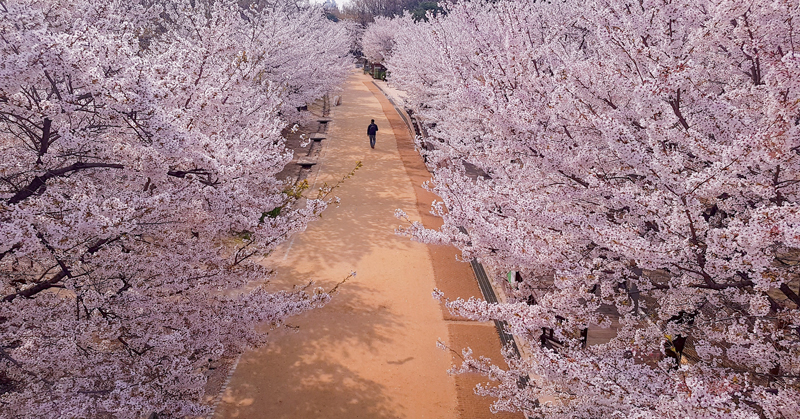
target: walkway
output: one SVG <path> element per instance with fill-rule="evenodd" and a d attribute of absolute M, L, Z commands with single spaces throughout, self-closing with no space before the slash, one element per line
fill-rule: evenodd
<path fill-rule="evenodd" d="M 266 262 L 278 272 L 268 289 L 279 290 L 313 281 L 328 290 L 354 270 L 358 275 L 340 287 L 329 306 L 289 319 L 291 327 L 272 331 L 267 347 L 244 354 L 217 410 L 216 418 L 263 418 L 273 419 L 326 418 L 342 419 L 449 418 L 463 419 L 521 417 L 489 414 L 487 400 L 471 394 L 475 383 L 486 380 L 478 376 L 448 376 L 446 372 L 454 361 L 450 354 L 435 347 L 438 338 L 457 350 L 469 345 L 478 352 L 499 360 L 499 343 L 492 324 L 446 320 L 451 318 L 430 295 L 436 286 L 452 297 L 480 296 L 468 264 L 455 262 L 455 248 L 430 247 L 393 234 L 400 221 L 393 217 L 395 208 L 405 209 L 411 219 L 422 219 L 429 226 L 438 221 L 427 213 L 432 195 L 418 187 L 428 176 L 401 119 L 367 76 L 354 73 L 346 83 L 341 106 L 333 108 L 327 143 L 320 156 L 321 166 L 315 184 L 335 183 L 361 160 L 363 167 L 334 192 L 342 201 L 324 212 L 321 220 L 311 223 L 306 231 L 297 235 L 271 255 Z M 380 128 L 376 149 L 370 150 L 365 130 L 372 117 Z"/>

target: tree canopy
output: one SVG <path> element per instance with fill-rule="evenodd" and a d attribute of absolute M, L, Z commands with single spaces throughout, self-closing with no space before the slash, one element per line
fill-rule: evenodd
<path fill-rule="evenodd" d="M 242 8 L 233 1 L 196 2 L 187 0 L 165 2 L 0 0 L 0 237 L 0 409 L 5 417 L 143 417 L 152 412 L 178 417 L 208 414 L 201 400 L 209 368 L 224 356 L 234 356 L 248 346 L 262 343 L 266 335 L 253 327 L 260 322 L 278 324 L 286 317 L 326 303 L 328 295 L 312 289 L 273 293 L 246 284 L 268 278 L 270 270 L 257 260 L 322 211 L 327 203 L 316 199 L 294 209 L 295 198 L 275 176 L 291 158 L 280 132 L 297 107 L 319 97 L 342 80 L 349 65 L 347 27 L 326 20 L 320 9 L 306 6 Z"/>
<path fill-rule="evenodd" d="M 497 398 L 494 408 L 550 417 L 741 417 L 788 417 L 796 415 L 800 393 L 800 306 L 798 269 L 800 209 L 800 51 L 794 24 L 800 13 L 796 1 L 768 0 L 746 3 L 734 0 L 541 2 L 520 0 L 459 2 L 429 22 L 407 23 L 392 38 L 391 54 L 385 60 L 393 82 L 409 94 L 411 107 L 428 128 L 426 156 L 435 173 L 431 187 L 443 200 L 433 208 L 445 218 L 441 230 L 426 230 L 417 222 L 404 231 L 422 241 L 456 243 L 466 259 L 477 258 L 497 274 L 496 284 L 505 287 L 510 300 L 494 306 L 478 300 L 447 302 L 451 310 L 472 318 L 504 320 L 529 353 L 520 359 L 508 356 L 509 370 L 467 356 L 463 370 L 478 370 L 499 381 L 499 387 L 480 390 Z M 609 342 L 585 347 L 581 331 L 613 328 Z M 506 277 L 507 271 L 519 272 L 521 281 L 509 286 Z M 483 176 L 469 176 L 464 162 L 481 168 Z"/>

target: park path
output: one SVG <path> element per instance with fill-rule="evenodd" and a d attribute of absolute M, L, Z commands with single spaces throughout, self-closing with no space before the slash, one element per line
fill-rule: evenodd
<path fill-rule="evenodd" d="M 473 395 L 474 383 L 485 380 L 476 375 L 449 376 L 446 372 L 454 362 L 452 354 L 435 347 L 438 339 L 457 349 L 471 345 L 477 352 L 499 360 L 499 342 L 491 324 L 453 320 L 431 296 L 432 289 L 439 287 L 451 298 L 480 296 L 468 264 L 455 261 L 455 248 L 427 246 L 393 234 L 400 221 L 392 215 L 398 207 L 411 217 L 433 227 L 438 222 L 427 213 L 432 195 L 418 186 L 429 177 L 418 155 L 414 152 L 410 134 L 395 110 L 368 77 L 354 72 L 344 86 L 340 106 L 334 106 L 316 177 L 309 179 L 318 187 L 324 183 L 334 184 L 361 162 L 363 166 L 333 193 L 342 200 L 325 211 L 321 218 L 273 252 L 264 262 L 277 271 L 267 289 L 275 291 L 313 282 L 328 290 L 354 270 L 358 274 L 342 285 L 326 307 L 289 319 L 289 326 L 271 332 L 268 346 L 244 353 L 216 410 L 215 418 L 257 418 L 280 419 L 313 418 L 349 419 L 450 418 L 468 419 L 512 417 L 488 413 L 489 400 Z M 370 149 L 365 130 L 371 118 L 379 125 L 376 149 Z"/>

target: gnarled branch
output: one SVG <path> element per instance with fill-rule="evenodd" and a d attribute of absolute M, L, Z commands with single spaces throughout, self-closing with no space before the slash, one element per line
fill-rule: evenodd
<path fill-rule="evenodd" d="M 37 176 L 25 187 L 19 191 L 7 201 L 10 204 L 16 204 L 26 199 L 36 193 L 44 187 L 49 179 L 64 176 L 72 172 L 92 168 L 115 168 L 120 169 L 124 167 L 120 164 L 95 162 L 91 163 L 81 162 L 77 162 L 72 165 L 57 169 L 46 171 L 43 175 Z"/>

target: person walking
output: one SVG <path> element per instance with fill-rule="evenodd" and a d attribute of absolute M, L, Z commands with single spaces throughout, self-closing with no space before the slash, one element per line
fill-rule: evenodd
<path fill-rule="evenodd" d="M 378 126 L 375 123 L 374 119 L 372 119 L 370 124 L 367 129 L 367 134 L 369 138 L 371 148 L 375 149 L 376 139 L 376 134 L 378 130 Z"/>

